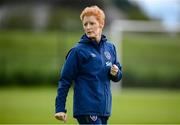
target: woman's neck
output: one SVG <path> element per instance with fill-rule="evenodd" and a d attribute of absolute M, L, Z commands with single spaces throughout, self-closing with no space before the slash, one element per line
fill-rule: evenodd
<path fill-rule="evenodd" d="M 95 37 L 97 38 L 95 39 L 97 43 L 99 43 L 101 39 L 101 35 L 97 36 L 99 37 Z"/>
<path fill-rule="evenodd" d="M 99 43 L 101 40 L 101 35 L 96 36 L 95 38 L 91 38 L 92 40 L 97 42 L 99 45 Z"/>

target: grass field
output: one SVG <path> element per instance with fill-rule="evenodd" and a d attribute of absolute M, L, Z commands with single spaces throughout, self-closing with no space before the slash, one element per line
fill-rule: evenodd
<path fill-rule="evenodd" d="M 109 123 L 119 124 L 123 123 L 124 124 L 159 124 L 159 123 L 163 124 L 167 124 L 180 123 L 180 90 L 171 90 L 149 89 L 122 89 L 121 92 L 113 92 L 113 107 L 112 116 L 109 121 Z M 13 88 L 0 88 L 0 123 L 3 124 L 10 123 L 8 124 L 14 123 L 18 124 L 23 123 L 32 123 L 36 124 L 43 123 L 41 124 L 50 123 L 56 124 L 57 123 L 63 123 L 58 121 L 53 117 L 54 113 L 54 102 L 56 94 L 56 88 L 47 87 L 41 88 L 36 87 L 28 88 L 21 88 L 15 87 L 17 88 L 11 87 Z M 68 123 L 77 123 L 72 117 L 72 91 L 70 91 L 68 98 L 67 104 L 68 114 Z"/>
<path fill-rule="evenodd" d="M 40 33 L 24 31 L 0 31 L 0 75 L 2 79 L 5 75 L 9 80 L 18 74 L 18 73 L 22 75 L 19 79 L 26 78 L 31 79 L 31 76 L 37 76 L 41 74 L 38 79 L 46 78 L 52 76 L 55 80 L 59 75 L 60 69 L 65 59 L 65 56 L 69 49 L 79 40 L 80 32 L 71 34 L 72 33 L 58 32 L 38 32 Z M 179 86 L 179 82 L 178 82 L 180 74 L 180 41 L 179 43 L 180 36 L 170 36 L 166 34 L 140 34 L 125 34 L 122 45 L 123 51 L 123 55 L 122 59 L 123 65 L 123 73 L 125 74 L 123 78 L 123 86 L 125 82 L 128 86 L 135 85 L 132 80 L 138 80 L 146 86 L 148 80 L 152 79 L 153 86 L 160 84 L 161 87 L 166 86 Z M 145 89 L 124 89 L 120 92 L 114 92 L 113 97 L 113 107 L 112 116 L 109 121 L 109 123 L 124 124 L 165 124 L 180 123 L 180 90 Z M 39 124 L 52 123 L 54 124 L 61 123 L 54 118 L 54 107 L 56 92 L 56 88 L 48 87 L 41 88 L 37 87 L 25 88 L 19 87 L 11 87 L 9 88 L 5 87 L 0 89 L 0 124 L 11 123 L 34 123 Z M 67 123 L 77 123 L 72 117 L 72 91 L 70 91 L 67 104 L 69 118 Z M 42 84 L 56 84 L 56 82 L 54 83 L 45 82 Z M 13 82 L 8 85 L 20 84 L 19 82 L 15 83 Z M 26 84 L 22 83 L 20 85 L 26 86 Z"/>

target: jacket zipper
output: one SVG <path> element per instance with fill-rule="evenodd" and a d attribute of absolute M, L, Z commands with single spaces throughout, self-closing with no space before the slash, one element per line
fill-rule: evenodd
<path fill-rule="evenodd" d="M 107 99 L 108 99 L 107 94 L 107 87 L 105 82 L 104 87 L 104 94 L 105 100 L 104 113 L 102 114 L 106 115 L 106 109 L 108 108 L 107 105 L 108 104 Z M 104 55 L 103 54 L 103 50 L 101 50 L 101 46 L 99 46 L 98 50 L 100 54 L 103 67 L 104 65 L 105 67 Z M 104 72 L 105 72 L 105 71 L 104 70 Z"/>

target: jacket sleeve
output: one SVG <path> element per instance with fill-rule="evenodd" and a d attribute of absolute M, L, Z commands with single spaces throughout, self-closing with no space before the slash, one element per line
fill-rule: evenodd
<path fill-rule="evenodd" d="M 58 87 L 56 100 L 55 104 L 56 108 L 56 113 L 59 112 L 66 112 L 65 106 L 66 104 L 66 98 L 68 94 L 68 92 L 72 82 L 76 76 L 78 71 L 78 56 L 76 48 L 72 48 L 74 49 L 71 49 L 66 57 L 66 59 L 65 63 L 61 72 L 61 76 L 58 82 Z"/>
<path fill-rule="evenodd" d="M 122 67 L 119 62 L 117 58 L 117 55 L 115 46 L 113 44 L 113 50 L 115 55 L 115 59 L 114 64 L 118 66 L 119 69 L 117 74 L 118 75 L 114 76 L 109 73 L 110 77 L 111 80 L 115 82 L 117 82 L 121 80 L 122 78 Z"/>

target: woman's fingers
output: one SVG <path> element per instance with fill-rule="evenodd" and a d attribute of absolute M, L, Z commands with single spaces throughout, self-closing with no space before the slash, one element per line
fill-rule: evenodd
<path fill-rule="evenodd" d="M 56 113 L 55 116 L 56 119 L 66 122 L 67 120 L 67 114 L 63 112 L 58 112 L 60 113 Z"/>
<path fill-rule="evenodd" d="M 110 73 L 112 73 L 110 74 L 114 76 L 117 75 L 119 69 L 115 64 L 113 65 L 112 65 Z"/>

